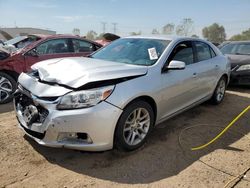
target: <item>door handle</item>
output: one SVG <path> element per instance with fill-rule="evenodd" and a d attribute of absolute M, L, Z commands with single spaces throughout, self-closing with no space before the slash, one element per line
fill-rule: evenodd
<path fill-rule="evenodd" d="M 191 77 L 196 78 L 197 77 L 197 73 L 193 73 L 193 76 Z"/>
<path fill-rule="evenodd" d="M 218 69 L 219 67 L 219 65 L 215 65 L 215 68 Z"/>

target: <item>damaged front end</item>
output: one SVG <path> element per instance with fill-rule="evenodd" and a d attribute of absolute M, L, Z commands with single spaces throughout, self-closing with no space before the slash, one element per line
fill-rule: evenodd
<path fill-rule="evenodd" d="M 140 74 L 136 75 L 134 70 L 130 75 L 119 77 L 115 75 L 109 75 L 111 79 L 108 79 L 107 75 L 99 72 L 99 79 L 95 80 L 88 74 L 88 81 L 82 85 L 77 82 L 79 87 L 73 87 L 65 81 L 60 83 L 46 80 L 41 78 L 38 68 L 27 74 L 22 72 L 18 80 L 18 89 L 15 95 L 14 101 L 17 118 L 21 129 L 29 136 L 42 145 L 53 147 L 64 147 L 74 149 L 93 151 L 99 151 L 112 149 L 113 145 L 113 136 L 116 124 L 123 110 L 105 101 L 113 92 L 116 84 L 144 75 L 147 72 L 139 70 Z M 70 82 L 76 78 L 70 77 L 67 81 Z M 53 74 L 48 74 L 52 77 Z M 102 81 L 100 77 L 104 78 Z"/>

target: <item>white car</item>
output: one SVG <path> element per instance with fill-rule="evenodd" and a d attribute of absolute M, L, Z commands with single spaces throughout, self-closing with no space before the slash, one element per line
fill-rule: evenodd
<path fill-rule="evenodd" d="M 40 144 L 53 147 L 63 147 L 75 149 L 93 151 L 108 150 L 114 147 L 128 151 L 136 149 L 144 144 L 154 126 L 186 110 L 207 100 L 211 100 L 214 104 L 219 104 L 223 99 L 230 76 L 230 65 L 222 53 L 212 44 L 203 40 L 191 38 L 140 37 L 136 36 L 119 39 L 86 58 L 81 57 L 53 59 L 40 62 L 32 66 L 32 73 L 22 73 L 19 78 L 18 90 L 15 94 L 15 109 L 20 126 L 26 133 Z"/>

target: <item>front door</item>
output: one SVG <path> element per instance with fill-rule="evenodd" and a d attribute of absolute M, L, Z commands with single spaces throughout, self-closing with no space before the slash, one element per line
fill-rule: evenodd
<path fill-rule="evenodd" d="M 197 77 L 197 70 L 195 66 L 195 62 L 193 45 L 191 41 L 185 41 L 177 44 L 171 53 L 166 63 L 167 64 L 172 60 L 176 60 L 185 62 L 186 66 L 184 70 L 169 70 L 161 74 L 162 85 L 161 96 L 162 99 L 159 108 L 160 108 L 159 113 L 160 111 L 159 117 L 163 120 L 168 117 L 172 115 L 182 109 L 192 104 L 195 100 L 197 96 L 195 96 L 197 89 L 198 82 Z"/>
<path fill-rule="evenodd" d="M 25 54 L 25 61 L 27 69 L 28 70 L 30 70 L 30 67 L 34 64 L 40 61 L 41 61 L 54 58 L 68 57 L 72 56 L 73 52 L 69 45 L 69 39 L 65 38 L 62 38 L 58 39 L 54 39 L 46 41 L 40 44 Z M 37 51 L 36 52 L 36 55 L 34 55 L 30 52 L 33 50 Z"/>

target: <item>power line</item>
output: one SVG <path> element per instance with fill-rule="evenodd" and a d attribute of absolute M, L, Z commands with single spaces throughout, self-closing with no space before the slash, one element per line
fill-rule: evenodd
<path fill-rule="evenodd" d="M 111 23 L 113 24 L 113 28 L 114 34 L 116 34 L 117 28 L 117 24 L 119 23 Z"/>

